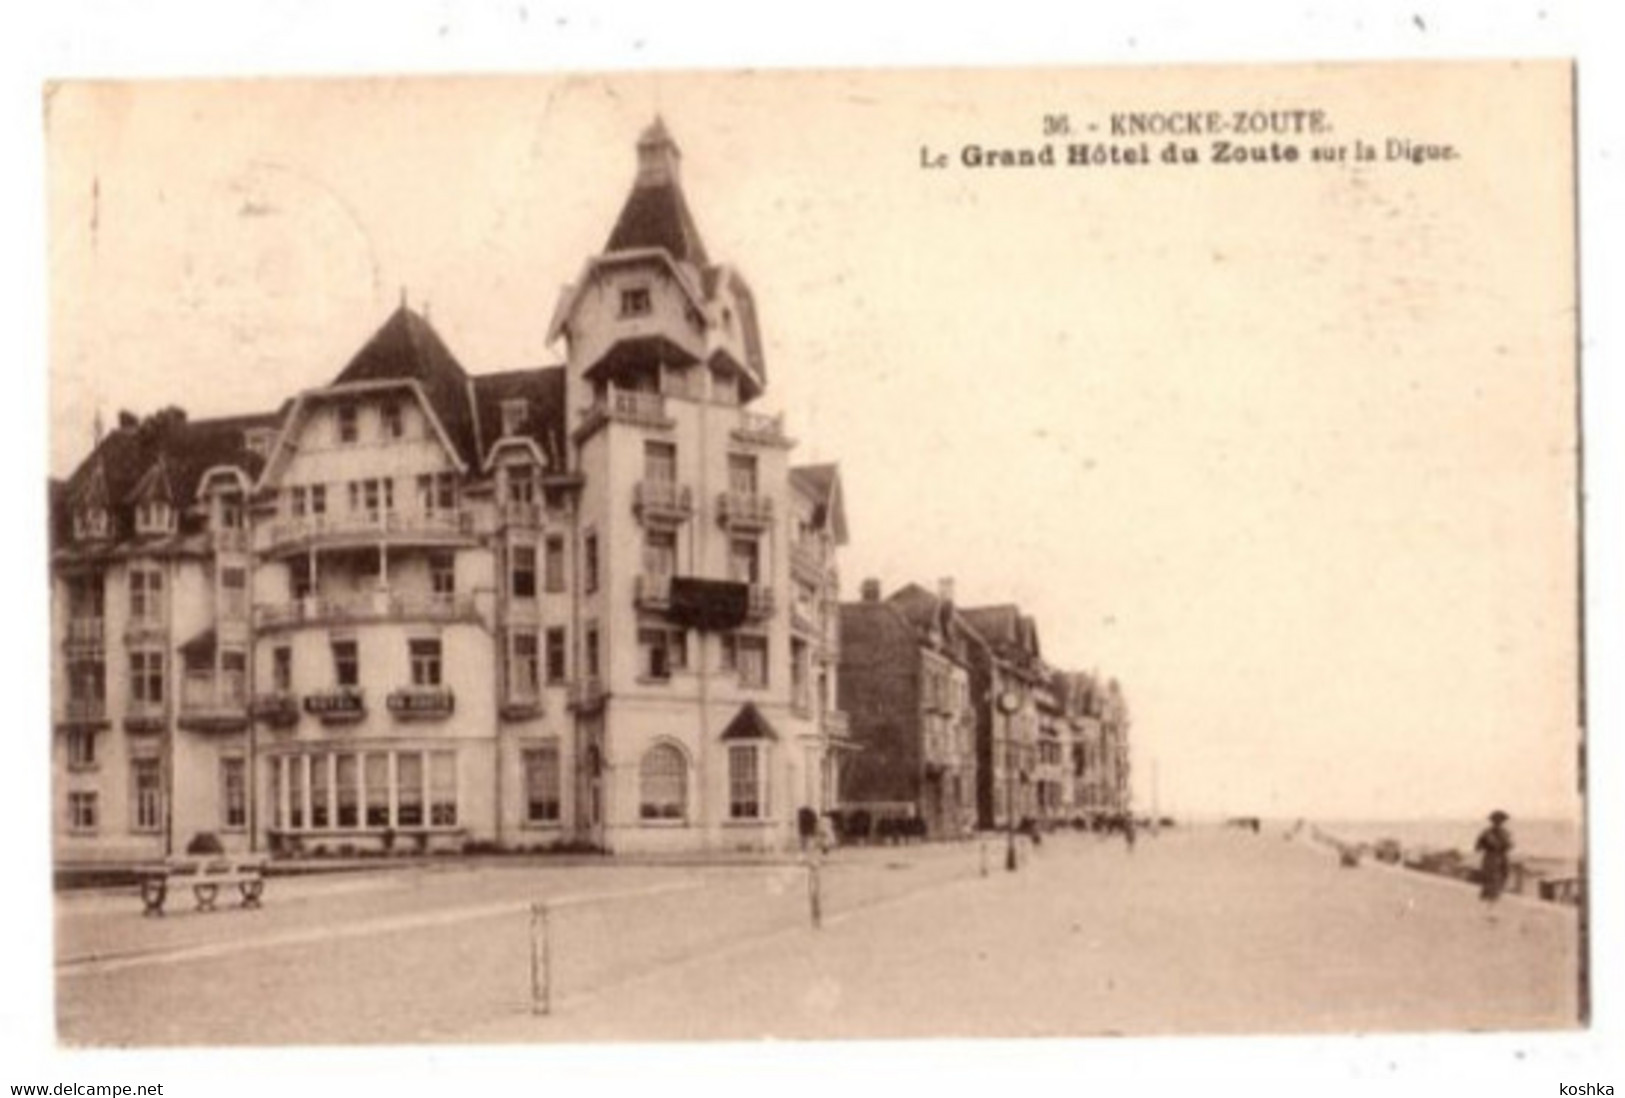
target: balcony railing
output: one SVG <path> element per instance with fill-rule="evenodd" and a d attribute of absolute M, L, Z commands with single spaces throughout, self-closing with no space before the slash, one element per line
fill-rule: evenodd
<path fill-rule="evenodd" d="M 670 607 L 672 577 L 668 574 L 644 573 L 636 577 L 634 591 L 634 601 L 638 608 L 650 611 L 664 611 Z"/>
<path fill-rule="evenodd" d="M 65 644 L 72 648 L 97 648 L 102 646 L 104 642 L 105 619 L 98 617 L 76 617 L 68 619 L 66 625 Z"/>
<path fill-rule="evenodd" d="M 331 542 L 383 540 L 408 541 L 419 539 L 431 542 L 453 541 L 473 537 L 477 532 L 474 512 L 459 508 L 430 511 L 382 511 L 340 515 L 319 514 L 284 520 L 270 525 L 268 548 L 273 549 Z"/>
<path fill-rule="evenodd" d="M 731 432 L 733 438 L 738 442 L 789 448 L 793 444 L 784 431 L 784 418 L 782 414 L 768 415 L 741 410 L 739 423 Z"/>
<path fill-rule="evenodd" d="M 751 493 L 724 492 L 719 495 L 717 502 L 717 520 L 725 526 L 758 528 L 771 525 L 773 517 L 773 500 L 771 496 Z"/>
<path fill-rule="evenodd" d="M 523 686 L 514 686 L 510 685 L 504 697 L 501 706 L 501 714 L 506 719 L 522 719 L 536 716 L 543 711 L 543 698 L 539 689 Z"/>
<path fill-rule="evenodd" d="M 824 712 L 822 721 L 825 734 L 835 738 L 850 738 L 850 723 L 848 714 L 844 711 L 831 709 Z"/>
<path fill-rule="evenodd" d="M 215 552 L 219 554 L 224 553 L 246 553 L 249 548 L 249 534 L 246 529 L 238 528 L 218 528 L 210 532 Z"/>
<path fill-rule="evenodd" d="M 409 686 L 396 689 L 389 694 L 386 700 L 387 707 L 398 719 L 442 719 L 450 716 L 454 710 L 455 698 L 452 689 L 435 686 Z"/>
<path fill-rule="evenodd" d="M 575 434 L 578 439 L 590 434 L 607 423 L 619 423 L 665 430 L 674 426 L 674 420 L 667 414 L 665 397 L 658 393 L 618 390 L 611 387 L 606 396 L 580 412 L 581 421 Z"/>
<path fill-rule="evenodd" d="M 63 702 L 63 722 L 70 724 L 94 724 L 105 723 L 107 719 L 105 698 L 74 698 L 70 697 Z"/>
<path fill-rule="evenodd" d="M 327 723 L 344 723 L 358 721 L 364 718 L 366 714 L 364 691 L 358 687 L 336 687 L 331 689 L 306 694 L 303 700 L 304 711 Z"/>
<path fill-rule="evenodd" d="M 183 681 L 181 703 L 178 719 L 181 727 L 193 729 L 228 728 L 241 727 L 247 722 L 249 715 L 245 678 L 241 673 L 226 673 L 218 676 L 208 673 L 190 672 Z"/>
<path fill-rule="evenodd" d="M 531 530 L 540 529 L 544 526 L 545 510 L 543 504 L 508 502 L 501 505 L 499 512 L 500 520 L 504 527 Z"/>
<path fill-rule="evenodd" d="M 251 715 L 256 719 L 277 727 L 285 727 L 298 722 L 300 709 L 297 697 L 291 691 L 272 691 L 255 695 L 250 706 Z"/>
<path fill-rule="evenodd" d="M 688 486 L 669 481 L 647 479 L 637 483 L 634 490 L 633 510 L 636 515 L 645 522 L 659 522 L 680 523 L 689 519 L 693 512 L 692 492 Z"/>
<path fill-rule="evenodd" d="M 571 681 L 568 691 L 568 702 L 571 708 L 585 713 L 602 708 L 605 700 L 605 693 L 602 680 L 595 676 L 586 676 Z"/>
<path fill-rule="evenodd" d="M 125 625 L 125 637 L 130 640 L 151 639 L 165 632 L 167 628 L 167 619 L 162 613 L 128 618 Z"/>
<path fill-rule="evenodd" d="M 123 723 L 127 731 L 138 732 L 157 731 L 162 729 L 166 722 L 165 708 L 162 702 L 131 699 L 127 705 Z"/>
<path fill-rule="evenodd" d="M 471 595 L 412 595 L 383 591 L 343 598 L 307 598 L 284 604 L 262 604 L 256 607 L 257 625 L 263 629 L 292 628 L 299 626 L 397 621 L 426 621 L 445 622 L 477 620 L 477 609 Z"/>

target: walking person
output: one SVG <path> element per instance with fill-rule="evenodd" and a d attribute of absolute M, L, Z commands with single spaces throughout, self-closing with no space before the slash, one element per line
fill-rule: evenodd
<path fill-rule="evenodd" d="M 1490 826 L 1479 834 L 1474 848 L 1481 856 L 1481 884 L 1480 899 L 1486 904 L 1490 919 L 1494 920 L 1494 906 L 1505 888 L 1510 873 L 1510 854 L 1514 845 L 1511 834 L 1504 825 L 1510 819 L 1505 811 L 1497 810 L 1489 815 Z"/>

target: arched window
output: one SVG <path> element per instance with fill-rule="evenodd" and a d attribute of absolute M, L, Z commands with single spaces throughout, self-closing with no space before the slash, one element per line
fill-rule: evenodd
<path fill-rule="evenodd" d="M 645 753 L 640 766 L 640 817 L 645 820 L 682 820 L 686 818 L 687 767 L 686 758 L 678 748 L 670 744 L 658 744 Z"/>

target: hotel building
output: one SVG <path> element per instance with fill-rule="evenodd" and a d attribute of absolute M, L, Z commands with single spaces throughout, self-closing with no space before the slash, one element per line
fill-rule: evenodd
<path fill-rule="evenodd" d="M 794 466 L 782 419 L 753 410 L 768 381 L 754 297 L 739 271 L 708 258 L 681 187 L 679 150 L 658 120 L 638 141 L 636 180 L 605 246 L 562 293 L 547 334 L 566 349 L 562 365 L 470 375 L 426 320 L 403 304 L 328 384 L 301 392 L 267 415 L 189 422 L 177 410 L 121 421 L 67 481 L 52 485 L 54 851 L 60 861 L 159 857 L 210 831 L 232 848 L 307 853 L 589 843 L 609 851 L 775 849 L 793 842 L 797 809 L 834 807 L 850 737 L 836 701 L 839 636 L 837 550 L 848 537 L 840 478 L 834 465 Z"/>

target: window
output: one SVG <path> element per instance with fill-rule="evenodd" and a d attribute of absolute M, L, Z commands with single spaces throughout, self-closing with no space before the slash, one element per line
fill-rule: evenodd
<path fill-rule="evenodd" d="M 73 729 L 67 735 L 67 764 L 70 770 L 85 770 L 94 768 L 96 764 L 96 732 L 92 729 Z"/>
<path fill-rule="evenodd" d="M 565 628 L 549 628 L 546 633 L 546 666 L 547 680 L 551 683 L 561 683 L 568 678 L 567 651 L 567 636 Z"/>
<path fill-rule="evenodd" d="M 415 752 L 403 752 L 396 755 L 397 775 L 397 802 L 396 806 L 397 824 L 402 827 L 418 827 L 424 824 L 423 755 Z"/>
<path fill-rule="evenodd" d="M 545 589 L 550 593 L 562 593 L 566 590 L 565 573 L 565 542 L 562 535 L 550 535 L 545 542 Z"/>
<path fill-rule="evenodd" d="M 640 818 L 647 820 L 683 820 L 686 816 L 687 768 L 686 759 L 678 748 L 670 744 L 658 744 L 645 753 L 640 765 Z"/>
<path fill-rule="evenodd" d="M 658 441 L 646 441 L 644 446 L 645 464 L 645 480 L 666 484 L 674 484 L 677 478 L 676 461 L 676 447 L 673 443 Z"/>
<path fill-rule="evenodd" d="M 405 432 L 405 425 L 403 408 L 398 401 L 388 401 L 383 405 L 381 413 L 384 433 L 387 438 L 396 439 L 404 438 Z"/>
<path fill-rule="evenodd" d="M 307 511 L 307 489 L 303 486 L 295 486 L 289 489 L 289 516 L 296 519 L 305 517 Z"/>
<path fill-rule="evenodd" d="M 130 654 L 130 671 L 131 703 L 137 707 L 151 707 L 161 705 L 164 697 L 164 658 L 162 653 L 157 651 L 135 651 Z"/>
<path fill-rule="evenodd" d="M 429 754 L 430 825 L 438 827 L 451 827 L 457 825 L 457 787 L 456 754 L 451 751 L 437 751 Z"/>
<path fill-rule="evenodd" d="M 138 832 L 153 832 L 161 829 L 163 820 L 162 788 L 160 766 L 158 759 L 138 759 L 131 762 L 131 777 L 133 814 L 132 829 Z"/>
<path fill-rule="evenodd" d="M 74 621 L 100 621 L 104 616 L 104 584 L 100 573 L 95 575 L 71 577 L 68 582 L 68 618 Z"/>
<path fill-rule="evenodd" d="M 304 797 L 305 777 L 308 761 L 307 757 L 297 756 L 287 760 L 288 764 L 287 786 L 288 792 L 288 826 L 293 829 L 303 829 L 305 825 L 305 801 Z"/>
<path fill-rule="evenodd" d="M 722 670 L 732 670 L 738 673 L 740 685 L 747 687 L 765 687 L 768 683 L 767 638 L 762 636 L 733 634 L 723 636 Z"/>
<path fill-rule="evenodd" d="M 330 826 L 330 755 L 315 755 L 309 758 L 310 768 L 310 828 L 326 828 Z"/>
<path fill-rule="evenodd" d="M 518 599 L 532 599 L 536 597 L 536 551 L 533 546 L 515 545 L 512 551 L 510 574 L 510 592 L 512 597 Z"/>
<path fill-rule="evenodd" d="M 69 791 L 68 796 L 68 828 L 72 833 L 93 833 L 98 827 L 98 794 L 93 791 Z"/>
<path fill-rule="evenodd" d="M 365 823 L 368 828 L 381 828 L 390 826 L 389 799 L 389 755 L 378 752 L 372 752 L 364 755 L 363 772 L 365 795 Z"/>
<path fill-rule="evenodd" d="M 325 485 L 313 485 L 309 487 L 310 501 L 310 513 L 314 516 L 320 516 L 326 514 L 326 500 Z"/>
<path fill-rule="evenodd" d="M 762 784 L 761 749 L 757 744 L 730 746 L 728 754 L 729 795 L 729 815 L 731 819 L 760 819 L 765 817 L 766 807 Z"/>
<path fill-rule="evenodd" d="M 540 666 L 537 634 L 533 632 L 519 632 L 512 635 L 509 672 L 510 693 L 516 698 L 535 698 L 540 692 Z"/>
<path fill-rule="evenodd" d="M 526 749 L 523 753 L 525 799 L 525 821 L 530 824 L 557 823 L 561 817 L 559 752 L 556 747 Z"/>
<path fill-rule="evenodd" d="M 84 507 L 74 513 L 74 536 L 79 539 L 89 539 L 106 537 L 109 532 L 109 516 L 106 509 L 99 507 Z"/>
<path fill-rule="evenodd" d="M 337 410 L 336 417 L 338 441 L 342 444 L 354 444 L 358 438 L 358 416 L 357 407 L 353 404 L 341 404 Z"/>
<path fill-rule="evenodd" d="M 75 659 L 68 664 L 68 693 L 69 701 L 87 706 L 101 704 L 105 699 L 105 664 L 99 659 Z"/>
<path fill-rule="evenodd" d="M 429 563 L 432 593 L 437 601 L 449 600 L 456 592 L 455 557 L 451 553 L 435 553 L 430 556 Z"/>
<path fill-rule="evenodd" d="M 677 541 L 675 532 L 668 530 L 649 530 L 645 536 L 643 569 L 646 574 L 657 576 L 670 576 L 676 572 Z"/>
<path fill-rule="evenodd" d="M 335 684 L 340 687 L 359 687 L 359 662 L 358 643 L 353 640 L 333 640 L 331 645 L 334 667 Z"/>
<path fill-rule="evenodd" d="M 791 702 L 793 707 L 804 712 L 811 711 L 811 704 L 808 647 L 804 641 L 792 638 L 790 647 L 791 659 Z"/>
<path fill-rule="evenodd" d="M 290 646 L 280 646 L 272 650 L 272 690 L 285 693 L 292 691 L 292 651 Z"/>
<path fill-rule="evenodd" d="M 244 510 L 242 497 L 234 492 L 218 496 L 218 524 L 221 529 L 239 530 L 244 528 Z"/>
<path fill-rule="evenodd" d="M 754 455 L 730 454 L 728 458 L 729 492 L 741 495 L 755 495 L 758 491 L 757 461 Z"/>
<path fill-rule="evenodd" d="M 598 542 L 597 534 L 587 534 L 584 540 L 584 585 L 586 593 L 595 592 L 599 587 Z"/>
<path fill-rule="evenodd" d="M 530 505 L 536 501 L 536 481 L 534 468 L 529 465 L 514 465 L 506 468 L 505 473 L 507 491 L 506 497 L 509 504 Z"/>
<path fill-rule="evenodd" d="M 638 634 L 640 655 L 640 674 L 645 678 L 664 681 L 675 671 L 687 670 L 686 633 L 682 630 L 656 629 L 640 629 Z"/>
<path fill-rule="evenodd" d="M 598 677 L 600 673 L 600 656 L 599 635 L 597 625 L 586 626 L 584 659 L 585 663 L 585 674 L 590 677 Z"/>
<path fill-rule="evenodd" d="M 247 570 L 239 567 L 227 567 L 220 571 L 221 617 L 233 620 L 241 620 L 247 616 Z"/>
<path fill-rule="evenodd" d="M 454 473 L 445 472 L 436 474 L 419 474 L 416 479 L 416 488 L 418 507 L 425 514 L 434 514 L 438 512 L 455 510 L 458 502 L 457 481 Z M 393 506 L 392 481 L 386 481 L 389 506 Z"/>
<path fill-rule="evenodd" d="M 730 579 L 736 582 L 754 585 L 760 583 L 760 559 L 759 544 L 755 538 L 731 538 L 729 544 L 729 569 Z"/>
<path fill-rule="evenodd" d="M 152 568 L 132 567 L 129 576 L 130 616 L 133 624 L 152 625 L 161 623 L 163 616 L 163 572 Z"/>
<path fill-rule="evenodd" d="M 246 703 L 247 675 L 247 653 L 241 649 L 226 649 L 220 653 L 220 674 L 218 700 L 220 704 L 228 706 L 239 706 Z"/>
<path fill-rule="evenodd" d="M 500 410 L 503 436 L 513 436 L 521 434 L 529 424 L 529 402 L 521 398 L 502 401 Z"/>
<path fill-rule="evenodd" d="M 340 828 L 356 828 L 359 823 L 358 763 L 356 754 L 338 754 L 335 761 L 336 825 Z"/>
<path fill-rule="evenodd" d="M 170 504 L 164 501 L 155 500 L 140 503 L 137 508 L 136 517 L 137 532 L 144 534 L 161 534 L 170 532 L 173 528 L 173 514 Z"/>
<path fill-rule="evenodd" d="M 412 685 L 420 687 L 438 687 L 442 680 L 442 657 L 441 642 L 438 638 L 410 639 L 409 645 Z"/>
<path fill-rule="evenodd" d="M 620 297 L 620 316 L 625 317 L 636 317 L 648 315 L 652 310 L 652 301 L 650 289 L 645 286 L 622 289 Z"/>

